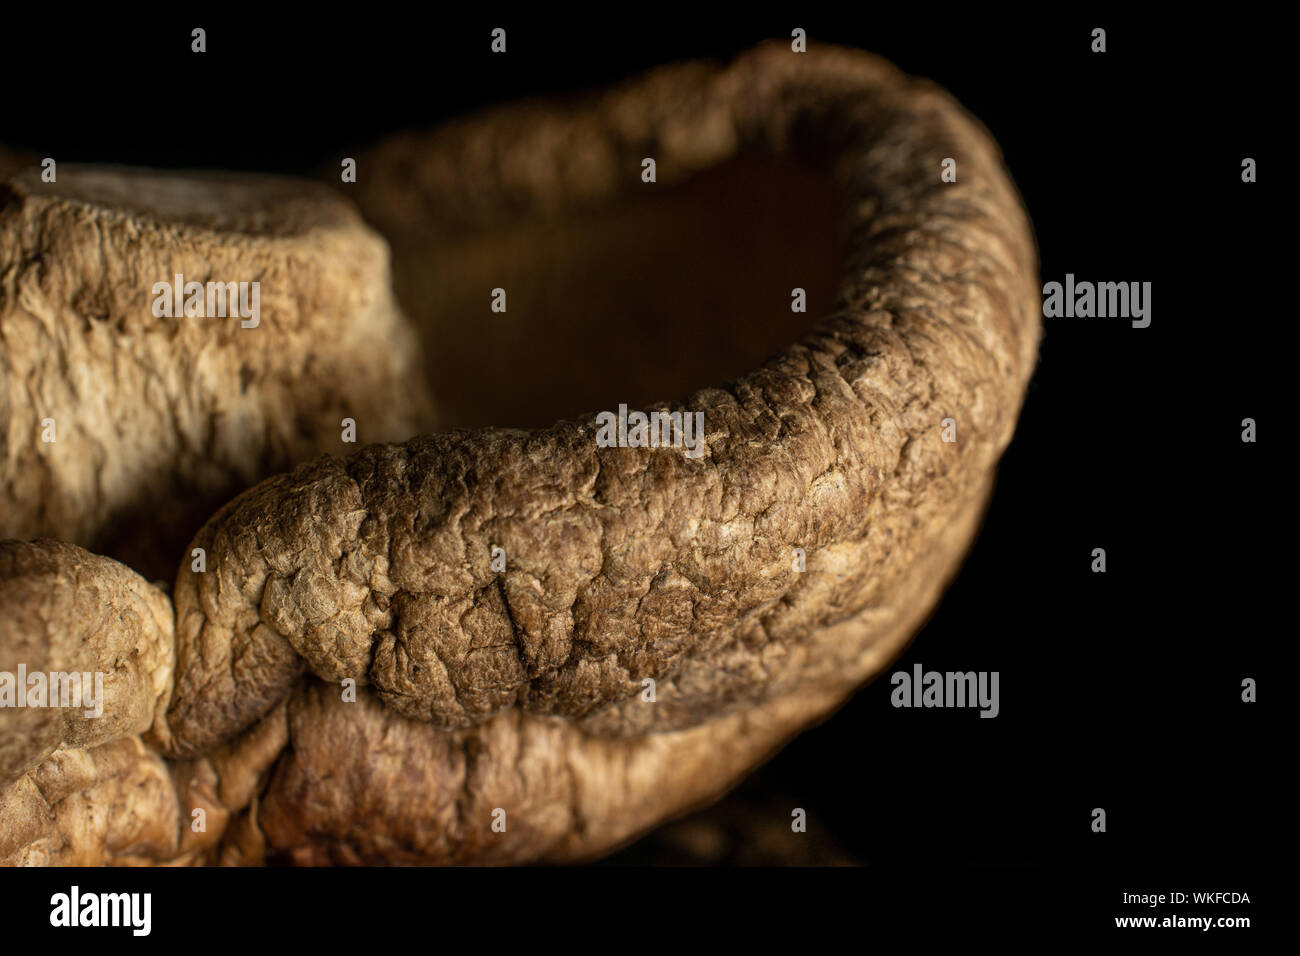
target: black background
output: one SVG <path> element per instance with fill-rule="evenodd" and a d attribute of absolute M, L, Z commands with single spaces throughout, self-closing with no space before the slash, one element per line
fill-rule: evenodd
<path fill-rule="evenodd" d="M 1216 16 L 1203 23 L 1117 13 L 954 14 L 941 7 L 888 21 L 862 7 L 717 13 L 626 4 L 581 12 L 426 14 L 364 8 L 280 17 L 183 12 L 112 22 L 107 15 L 68 22 L 39 11 L 8 23 L 1 61 L 8 86 L 0 143 L 66 161 L 263 170 L 309 175 L 390 133 L 524 95 L 596 87 L 674 58 L 727 55 L 801 25 L 817 41 L 861 46 L 948 87 L 996 136 L 1036 227 L 1044 280 L 1151 281 L 1153 314 L 1147 330 L 1120 320 L 1046 319 L 1041 359 L 983 531 L 959 577 L 903 658 L 823 725 L 804 733 L 728 799 L 752 805 L 804 806 L 838 848 L 862 863 L 943 871 L 991 864 L 1045 868 L 1063 878 L 1099 866 L 1125 880 L 1212 877 L 1192 889 L 1230 889 L 1279 863 L 1280 705 L 1288 688 L 1277 655 L 1289 629 L 1275 616 L 1289 563 L 1291 500 L 1275 476 L 1287 414 L 1279 399 L 1293 316 L 1278 292 L 1292 281 L 1291 239 L 1279 237 L 1284 169 L 1277 150 L 1276 25 Z M 892 709 L 887 674 L 916 662 L 937 670 L 999 670 L 1001 716 L 981 721 L 975 711 Z M 678 862 L 651 838 L 614 855 L 610 863 Z M 492 27 L 508 29 L 509 55 L 488 53 Z M 207 29 L 208 53 L 189 53 L 191 27 Z M 1259 421 L 1259 443 L 1240 442 L 1242 418 Z M 1259 680 L 1259 703 L 1240 701 L 1242 678 Z M 1241 183 L 1241 160 L 1257 159 L 1260 183 Z M 1090 31 L 1107 28 L 1108 52 L 1090 53 Z M 1106 548 L 1108 573 L 1090 573 L 1092 548 Z M 1107 809 L 1108 832 L 1091 833 L 1091 808 Z"/>

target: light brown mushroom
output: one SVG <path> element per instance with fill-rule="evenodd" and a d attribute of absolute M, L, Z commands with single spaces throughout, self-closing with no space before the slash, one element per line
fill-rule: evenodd
<path fill-rule="evenodd" d="M 146 731 L 154 722 L 155 708 L 166 704 L 174 660 L 173 611 L 170 599 L 126 567 L 66 543 L 44 540 L 31 543 L 0 541 L 0 668 L 0 789 L 32 769 L 61 746 L 84 748 Z"/>
<path fill-rule="evenodd" d="M 55 537 L 121 559 L 149 577 L 172 575 L 185 542 L 215 508 L 251 483 L 324 451 L 343 451 L 342 418 L 357 420 L 362 441 L 404 438 L 428 423 L 429 408 L 406 325 L 391 294 L 386 247 L 346 203 L 314 184 L 273 177 L 181 174 L 60 164 L 55 183 L 43 182 L 40 167 L 28 166 L 0 187 L 0 485 L 0 538 Z M 177 275 L 204 285 L 203 306 L 229 315 L 155 315 L 155 283 L 175 284 Z M 259 323 L 246 328 L 223 289 L 208 297 L 208 282 L 259 284 Z"/>
<path fill-rule="evenodd" d="M 943 92 L 861 52 L 824 47 L 804 55 L 773 44 L 721 65 L 693 64 L 662 69 L 576 106 L 532 102 L 390 142 L 362 160 L 362 210 L 393 242 L 398 287 L 431 352 L 477 296 L 484 328 L 492 285 L 523 289 L 505 322 L 537 322 L 550 342 L 574 341 L 557 307 L 576 290 L 616 303 L 643 264 L 614 259 L 584 281 L 554 272 L 552 251 L 519 258 L 542 236 L 594 263 L 604 236 L 618 249 L 623 221 L 645 222 L 648 188 L 688 216 L 713 169 L 759 188 L 802 190 L 815 225 L 845 247 L 836 290 L 816 323 L 771 359 L 731 381 L 703 382 L 671 404 L 601 391 L 595 400 L 704 414 L 705 454 L 694 459 L 673 448 L 600 448 L 591 411 L 534 430 L 483 427 L 370 446 L 346 457 L 326 456 L 257 485 L 218 511 L 190 544 L 208 555 L 203 572 L 182 564 L 174 589 L 177 662 L 170 702 L 145 739 L 202 781 L 228 821 L 224 846 L 204 843 L 207 858 L 243 863 L 278 857 L 308 863 L 569 861 L 597 856 L 667 817 L 711 798 L 889 664 L 934 605 L 973 538 L 1035 361 L 1039 331 L 1036 258 L 1028 223 L 991 138 Z M 782 309 L 736 315 L 716 306 L 710 321 L 750 329 L 756 343 L 790 326 Z M 441 404 L 450 422 L 462 416 L 473 377 L 458 377 Z M 676 373 L 628 376 L 635 390 L 690 380 L 704 365 Z M 801 244 L 778 232 L 770 268 L 797 263 Z M 480 367 L 488 377 L 521 331 L 510 325 Z M 658 227 L 699 257 L 711 254 L 674 231 L 672 217 Z M 543 376 L 569 375 L 554 353 L 543 353 Z M 609 314 L 611 341 L 639 341 Z M 641 180 L 642 158 L 656 159 L 658 182 Z M 672 365 L 672 353 L 635 356 L 633 362 Z M 942 180 L 944 159 L 956 158 L 958 181 Z M 729 213 L 760 230 L 743 204 Z"/>

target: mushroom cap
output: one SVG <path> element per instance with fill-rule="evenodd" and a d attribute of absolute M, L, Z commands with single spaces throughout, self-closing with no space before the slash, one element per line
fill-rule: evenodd
<path fill-rule="evenodd" d="M 838 191 L 850 241 L 835 302 L 799 340 L 737 379 L 653 408 L 703 414 L 707 452 L 693 459 L 676 450 L 599 446 L 592 415 L 534 429 L 474 428 L 368 447 L 346 458 L 326 457 L 255 487 L 216 514 L 194 541 L 213 557 L 205 575 L 182 569 L 176 581 L 178 681 L 166 721 L 153 731 L 170 754 L 201 755 L 287 702 L 289 749 L 262 801 L 258 823 L 269 844 L 301 861 L 574 859 L 604 851 L 666 815 L 710 797 L 886 666 L 925 618 L 973 537 L 1036 358 L 1039 330 L 1036 251 L 1027 219 L 990 136 L 942 91 L 864 53 L 830 47 L 799 56 L 777 43 L 720 65 L 696 63 L 663 68 L 580 104 L 529 102 L 388 142 L 363 160 L 362 212 L 391 238 L 399 276 L 437 269 L 430 250 L 535 218 L 616 203 L 638 187 L 642 156 L 655 156 L 662 185 L 750 153 L 810 159 Z M 513 805 L 519 812 L 510 841 L 492 843 L 486 815 Z M 416 323 L 437 321 L 438 300 L 407 300 Z M 351 679 L 358 687 L 355 704 L 327 684 Z M 953 157 L 959 180 L 942 181 L 942 160 Z M 491 567 L 494 547 L 508 557 L 504 573 Z"/>
<path fill-rule="evenodd" d="M 430 409 L 411 332 L 392 295 L 387 248 L 348 202 L 316 183 L 279 177 L 214 173 L 179 173 L 59 164 L 54 182 L 44 182 L 40 166 L 28 166 L 0 186 L 0 457 L 0 538 L 55 537 L 117 558 L 150 577 L 171 577 L 184 545 L 214 509 L 251 484 L 328 450 L 340 450 L 340 420 L 351 416 L 374 441 L 404 438 L 430 424 Z M 176 284 L 176 276 L 203 286 L 203 315 L 159 314 L 157 283 Z M 260 316 L 256 327 L 244 327 L 226 283 L 258 284 Z"/>
<path fill-rule="evenodd" d="M 592 413 L 536 428 L 465 428 L 323 457 L 255 485 L 218 510 L 190 543 L 207 555 L 203 572 L 183 562 L 174 585 L 176 677 L 145 740 L 166 754 L 182 800 L 209 803 L 227 826 L 221 859 L 252 863 L 271 854 L 302 863 L 567 861 L 600 855 L 666 817 L 711 798 L 889 664 L 932 609 L 974 537 L 1035 362 L 1040 329 L 1036 252 L 1029 224 L 990 135 L 944 92 L 862 52 L 823 46 L 801 55 L 776 42 L 728 62 L 668 66 L 578 103 L 526 102 L 390 141 L 360 161 L 359 205 L 392 242 L 397 282 L 416 327 L 439 329 L 440 296 L 409 297 L 442 250 L 530 219 L 550 221 L 631 201 L 645 156 L 656 158 L 659 186 L 685 185 L 744 156 L 808 164 L 837 197 L 846 247 L 835 297 L 804 333 L 744 374 L 641 409 L 703 415 L 703 454 L 690 458 L 678 448 L 602 447 Z M 743 326 L 749 315 L 722 310 L 715 322 Z M 957 181 L 942 178 L 945 159 L 956 160 Z M 211 842 L 170 852 L 218 853 Z"/>

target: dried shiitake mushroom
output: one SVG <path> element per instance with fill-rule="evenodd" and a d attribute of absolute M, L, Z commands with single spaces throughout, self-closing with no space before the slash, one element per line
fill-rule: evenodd
<path fill-rule="evenodd" d="M 326 450 L 338 450 L 343 417 L 362 423 L 361 434 L 379 441 L 405 438 L 428 423 L 429 410 L 421 376 L 411 360 L 410 332 L 392 296 L 386 246 L 346 202 L 314 184 L 276 177 L 174 174 L 60 164 L 54 182 L 44 182 L 41 167 L 27 167 L 0 189 L 0 537 L 51 536 L 115 556 L 150 576 L 172 576 L 186 539 L 215 508 L 251 483 Z M 260 310 L 276 317 L 251 329 L 218 317 L 155 316 L 155 282 L 175 284 L 178 274 L 187 283 L 259 282 Z M 221 289 L 203 305 L 235 306 Z"/>
<path fill-rule="evenodd" d="M 66 543 L 49 540 L 28 543 L 0 540 L 0 621 L 0 673 L 14 675 L 13 701 L 0 694 L 0 787 L 5 787 L 61 747 L 88 747 L 148 730 L 169 686 L 174 662 L 173 607 L 167 596 L 121 564 Z M 47 706 L 17 707 L 17 689 L 44 688 Z M 86 706 L 52 705 L 73 696 L 72 681 Z"/>
<path fill-rule="evenodd" d="M 169 761 L 179 822 L 200 808 L 222 833 L 111 851 L 125 858 L 319 863 L 572 861 L 598 856 L 665 818 L 712 798 L 888 664 L 929 612 L 970 544 L 1018 413 L 1039 341 L 1036 256 L 1028 222 L 989 135 L 942 91 L 862 52 L 827 47 L 801 55 L 772 44 L 722 64 L 669 66 L 580 103 L 529 102 L 387 142 L 359 160 L 355 200 L 392 245 L 397 295 L 422 341 L 443 426 L 476 425 L 316 459 L 259 483 L 220 508 L 189 543 L 207 557 L 202 571 L 183 561 L 174 585 L 175 671 L 145 741 Z M 704 416 L 700 456 L 675 448 L 601 447 L 595 411 L 625 404 Z M 276 347 L 311 349 L 356 321 L 357 299 L 321 300 L 310 337 Z M 204 354 L 203 333 L 222 363 L 258 340 L 177 324 L 188 354 Z M 367 372 L 350 400 L 379 396 L 370 413 L 393 415 L 404 406 Z M 792 333 L 791 292 L 805 287 L 819 320 Z M 315 409 L 321 394 L 277 377 L 276 399 Z M 44 482 L 16 499 L 34 523 L 45 495 L 81 500 Z M 666 241 L 671 262 L 716 264 L 684 283 L 652 255 Z M 197 401 L 179 388 L 131 393 L 155 409 Z M 473 420 L 481 404 L 498 423 L 532 424 L 540 405 L 561 420 L 538 428 L 495 427 Z M 333 262 L 374 240 L 350 219 Z M 70 535 L 90 534 L 100 502 L 89 501 L 85 517 L 68 503 Z M 381 317 L 366 362 L 404 332 Z M 756 366 L 699 380 L 725 352 Z M 80 315 L 70 279 L 52 313 Z M 138 314 L 105 328 L 104 337 L 137 335 Z M 30 375 L 57 393 L 60 371 L 46 364 Z M 742 256 L 707 229 L 729 221 Z M 24 208 L 40 195 L 32 183 L 8 189 Z M 361 297 L 385 317 L 396 314 L 379 292 Z M 511 298 L 505 313 L 488 310 L 498 288 Z M 260 268 L 231 250 L 229 270 Z M 740 329 L 728 353 L 716 328 Z M 205 463 L 212 450 L 200 441 L 186 451 Z M 530 401 L 515 418 L 502 395 Z M 779 335 L 790 335 L 774 357 L 760 361 Z M 160 271 L 194 267 L 177 254 Z M 67 275 L 87 265 L 70 254 Z"/>

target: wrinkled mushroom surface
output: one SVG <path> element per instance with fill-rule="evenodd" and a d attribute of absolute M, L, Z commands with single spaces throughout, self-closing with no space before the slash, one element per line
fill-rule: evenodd
<path fill-rule="evenodd" d="M 0 679 L 0 789 L 34 767 L 60 747 L 88 747 L 124 736 L 142 733 L 153 724 L 155 708 L 166 703 L 174 659 L 173 608 L 167 596 L 121 564 L 63 542 L 40 540 L 30 543 L 0 540 Z"/>
<path fill-rule="evenodd" d="M 973 537 L 1035 360 L 1039 332 L 1036 261 L 1029 225 L 990 136 L 943 92 L 864 53 L 826 47 L 802 56 L 773 44 L 721 65 L 695 63 L 662 69 L 580 103 L 526 103 L 385 143 L 361 161 L 360 207 L 392 242 L 398 291 L 425 342 L 446 424 L 466 423 L 480 374 L 492 402 L 525 399 L 537 381 L 575 379 L 550 399 L 563 418 L 547 427 L 461 429 L 321 458 L 260 483 L 218 510 L 190 544 L 208 556 L 202 573 L 183 562 L 174 584 L 176 668 L 167 708 L 146 736 L 190 781 L 175 800 L 220 804 L 225 844 L 192 851 L 230 862 L 515 862 L 589 859 L 717 793 L 888 664 L 932 608 Z M 597 447 L 595 413 L 625 402 L 704 415 L 704 450 Z M 728 209 L 762 238 L 755 258 L 717 250 L 717 236 L 690 234 Z M 760 364 L 705 380 L 725 329 L 745 329 L 739 354 Z M 588 382 L 576 369 L 590 368 L 592 331 L 607 332 L 609 371 Z M 669 242 L 668 261 L 717 261 L 688 282 L 651 253 Z M 789 312 L 792 287 L 808 289 L 815 323 Z M 479 368 L 463 361 L 468 340 L 491 323 Z M 505 314 L 488 311 L 492 288 L 513 296 Z M 641 181 L 642 158 L 656 159 L 657 182 Z M 754 293 L 756 256 L 772 289 Z M 957 160 L 957 182 L 941 180 L 943 159 Z M 429 355 L 445 339 L 456 360 Z M 676 343 L 701 349 L 680 362 Z"/>
<path fill-rule="evenodd" d="M 428 423 L 429 410 L 407 326 L 392 296 L 386 247 L 345 201 L 311 183 L 275 177 L 168 173 L 61 164 L 55 182 L 43 182 L 39 166 L 26 166 L 0 190 L 0 538 L 56 537 L 119 558 L 146 575 L 171 577 L 185 542 L 215 508 L 255 481 L 327 450 L 342 450 L 342 418 L 354 418 L 364 441 L 405 438 Z M 185 283 L 202 283 L 202 315 L 156 314 L 155 283 L 175 284 L 179 274 Z M 246 283 L 251 314 L 253 283 L 258 283 L 257 319 L 241 319 L 237 301 L 209 283 Z"/>

